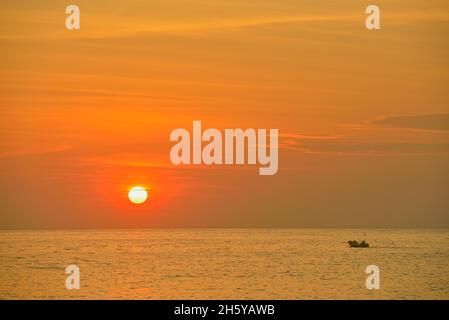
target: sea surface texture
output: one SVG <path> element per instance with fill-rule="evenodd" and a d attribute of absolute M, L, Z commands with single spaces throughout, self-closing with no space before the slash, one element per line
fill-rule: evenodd
<path fill-rule="evenodd" d="M 0 231 L 0 299 L 6 299 L 449 299 L 449 229 L 436 230 L 322 229 L 145 229 L 139 230 L 34 231 Z M 66 289 L 66 266 L 76 264 L 80 271 L 80 290 L 70 290 Z M 367 290 L 365 283 L 367 276 L 365 270 L 371 264 L 380 268 L 380 290 Z M 347 240 L 362 240 L 364 237 L 369 243 L 371 248 L 349 248 Z"/>

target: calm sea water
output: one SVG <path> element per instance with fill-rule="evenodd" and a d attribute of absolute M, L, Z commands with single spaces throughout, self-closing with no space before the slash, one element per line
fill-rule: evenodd
<path fill-rule="evenodd" d="M 63 298 L 94 299 L 315 299 L 449 299 L 449 230 L 422 230 L 262 229 L 148 229 L 142 230 L 36 231 L 0 231 L 0 298 L 5 299 L 58 299 Z M 67 290 L 65 286 L 65 267 L 70 264 L 79 265 L 81 276 L 81 290 Z M 366 290 L 365 285 L 365 267 L 372 264 L 377 265 L 381 271 L 381 290 Z M 346 241 L 350 239 L 362 239 L 365 235 L 372 247 L 367 249 L 349 248 Z"/>

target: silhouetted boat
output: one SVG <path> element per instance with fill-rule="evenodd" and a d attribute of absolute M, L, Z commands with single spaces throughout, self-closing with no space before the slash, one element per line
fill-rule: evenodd
<path fill-rule="evenodd" d="M 355 240 L 349 240 L 348 243 L 350 247 L 364 248 L 368 248 L 369 246 L 369 244 L 364 240 L 360 242 L 359 242 Z"/>

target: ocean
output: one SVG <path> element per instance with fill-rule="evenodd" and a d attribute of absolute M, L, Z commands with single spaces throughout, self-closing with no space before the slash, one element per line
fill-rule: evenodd
<path fill-rule="evenodd" d="M 424 229 L 238 229 L 126 229 L 119 230 L 37 231 L 0 231 L 0 299 L 449 299 L 449 229 L 428 230 Z M 66 289 L 66 265 L 76 264 L 80 271 L 80 290 L 70 290 Z M 368 290 L 364 284 L 368 275 L 364 271 L 368 265 L 376 265 L 380 271 L 380 289 Z M 362 240 L 364 237 L 370 244 L 370 248 L 349 248 L 347 240 Z"/>

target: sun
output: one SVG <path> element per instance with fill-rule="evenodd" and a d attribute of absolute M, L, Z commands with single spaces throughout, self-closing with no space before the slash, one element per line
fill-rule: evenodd
<path fill-rule="evenodd" d="M 144 203 L 147 199 L 148 198 L 148 194 L 147 190 L 143 187 L 139 186 L 135 186 L 130 189 L 128 193 L 128 197 L 131 202 L 135 204 L 140 204 Z"/>

